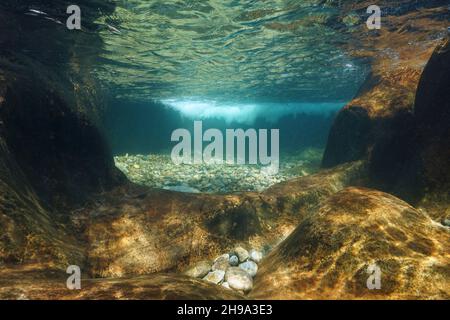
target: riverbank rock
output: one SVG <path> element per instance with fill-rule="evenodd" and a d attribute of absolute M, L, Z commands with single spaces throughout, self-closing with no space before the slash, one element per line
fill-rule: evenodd
<path fill-rule="evenodd" d="M 430 215 L 437 221 L 450 217 L 450 101 L 450 37 L 436 48 L 422 75 L 417 92 L 414 110 L 417 124 L 418 146 L 415 159 L 419 158 L 420 170 L 416 171 L 417 178 L 423 186 L 425 195 L 420 201 L 419 206 L 425 208 Z"/>
<path fill-rule="evenodd" d="M 427 216 L 396 197 L 382 192 L 363 188 L 346 188 L 327 199 L 300 224 L 293 233 L 266 257 L 260 266 L 251 297 L 259 299 L 450 299 L 450 250 L 448 246 L 450 242 L 450 234 L 446 228 L 434 222 Z M 379 268 L 381 275 L 381 288 L 372 290 L 367 285 L 370 274 L 369 267 Z"/>

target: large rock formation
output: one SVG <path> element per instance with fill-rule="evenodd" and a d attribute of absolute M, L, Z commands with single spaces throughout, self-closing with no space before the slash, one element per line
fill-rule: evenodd
<path fill-rule="evenodd" d="M 450 106 L 450 41 L 447 39 L 444 43 L 437 47 L 426 68 L 419 83 L 416 99 L 414 112 L 416 120 L 418 149 L 416 155 L 420 160 L 422 167 L 421 173 L 422 182 L 425 188 L 426 196 L 421 202 L 436 219 L 441 219 L 450 218 Z"/>
<path fill-rule="evenodd" d="M 419 83 L 413 113 L 397 114 L 390 122 L 390 134 L 377 140 L 369 158 L 369 168 L 371 184 L 378 188 L 398 195 L 415 203 L 419 202 L 426 206 L 439 204 L 445 208 L 430 211 L 434 218 L 439 219 L 444 218 L 447 214 L 445 209 L 449 202 L 448 190 L 450 189 L 450 137 L 449 94 L 448 89 L 450 85 L 449 42 L 447 38 L 436 48 L 421 77 Z"/>
<path fill-rule="evenodd" d="M 439 44 L 446 33 L 449 12 L 447 8 L 431 3 L 429 9 L 424 8 L 419 11 L 411 7 L 401 5 L 402 14 L 394 14 L 382 19 L 382 28 L 376 31 L 366 31 L 364 26 L 355 29 L 354 34 L 358 48 L 348 44 L 348 50 L 358 56 L 371 58 L 372 72 L 357 95 L 338 115 L 331 130 L 323 161 L 323 167 L 329 167 L 352 160 L 368 159 L 370 186 L 396 195 L 413 203 L 417 203 L 431 189 L 436 189 L 436 185 L 448 186 L 448 162 L 442 159 L 448 159 L 448 113 L 444 88 L 448 87 L 448 66 L 444 52 L 448 51 L 448 44 Z M 422 75 L 424 67 L 432 54 L 433 55 Z M 433 54 L 433 50 L 438 44 L 439 48 Z M 364 1 L 359 7 L 365 5 Z"/>
<path fill-rule="evenodd" d="M 99 103 L 100 92 L 88 72 L 92 57 L 81 57 L 75 49 L 78 43 L 87 37 L 98 43 L 99 39 L 80 32 L 65 38 L 67 29 L 63 27 L 55 28 L 55 22 L 38 16 L 25 19 L 27 10 L 34 4 L 29 2 L 6 1 L 1 3 L 0 20 L 0 29 L 5 30 L 0 37 L 1 56 L 0 63 L 0 228 L 0 263 L 22 263 L 37 262 L 66 267 L 69 262 L 83 264 L 82 248 L 67 223 L 69 210 L 89 199 L 96 193 L 102 192 L 122 182 L 120 171 L 115 169 L 111 155 L 97 127 L 93 124 L 94 114 L 100 110 L 100 104 L 94 109 L 93 104 Z M 47 43 L 50 52 L 40 51 L 32 57 L 23 54 L 35 45 L 35 38 Z M 50 16 L 64 17 L 66 6 L 47 7 L 38 1 Z"/>
<path fill-rule="evenodd" d="M 349 185 L 363 184 L 365 180 L 365 166 L 361 163 L 352 163 L 308 177 L 300 178 L 277 185 L 262 193 L 247 193 L 228 195 L 186 194 L 138 187 L 130 185 L 119 188 L 99 199 L 100 205 L 89 206 L 73 215 L 73 219 L 79 234 L 83 235 L 87 250 L 87 272 L 94 276 L 121 276 L 129 274 L 142 274 L 167 270 L 181 270 L 205 258 L 212 258 L 231 249 L 238 243 L 242 243 L 249 247 L 262 248 L 275 245 L 283 240 L 298 224 L 311 207 L 315 206 L 323 199 Z"/>
<path fill-rule="evenodd" d="M 450 234 L 446 228 L 432 221 L 428 216 L 418 211 L 403 201 L 388 194 L 373 190 L 357 188 L 347 188 L 331 196 L 305 218 L 291 235 L 263 260 L 259 270 L 251 297 L 261 299 L 450 299 L 450 253 L 447 245 L 450 240 Z M 373 263 L 381 269 L 381 288 L 370 290 L 367 285 L 370 274 L 367 270 Z"/>
<path fill-rule="evenodd" d="M 369 189 L 345 188 L 349 186 L 368 185 L 366 162 L 341 163 L 368 157 L 372 183 L 397 193 L 406 185 L 422 190 L 421 182 L 439 195 L 448 191 L 448 94 L 445 87 L 448 82 L 448 44 L 436 51 L 421 80 L 414 117 L 411 110 L 415 89 L 423 66 L 436 42 L 435 31 L 446 24 L 435 17 L 447 17 L 440 7 L 411 12 L 391 16 L 392 26 L 365 38 L 355 33 L 355 38 L 366 42 L 355 56 L 368 56 L 368 41 L 381 50 L 373 58 L 372 75 L 358 96 L 340 114 L 333 129 L 324 161 L 325 166 L 340 165 L 317 174 L 276 185 L 264 192 L 223 195 L 186 194 L 145 188 L 127 183 L 113 165 L 112 158 L 95 121 L 101 108 L 100 91 L 89 71 L 98 53 L 94 44 L 87 55 L 80 56 L 77 49 L 87 42 L 101 45 L 95 32 L 81 32 L 75 35 L 49 25 L 52 19 L 23 20 L 21 14 L 33 4 L 45 6 L 43 2 L 4 1 L 1 5 L 17 8 L 0 14 L 0 30 L 21 30 L 21 38 L 13 32 L 0 33 L 0 265 L 0 298 L 166 298 L 243 298 L 229 291 L 178 275 L 148 274 L 163 271 L 180 271 L 206 258 L 211 258 L 240 244 L 258 248 L 275 247 L 273 253 L 263 260 L 251 297 L 264 298 L 449 298 L 449 229 L 434 222 L 425 214 L 393 196 Z M 84 277 L 121 277 L 114 279 L 85 279 L 81 293 L 65 289 L 65 268 L 73 263 L 80 266 Z M 370 263 L 376 263 L 382 270 L 382 288 L 378 291 L 367 290 L 365 270 Z M 35 39 L 46 42 L 50 49 L 30 58 L 21 53 L 37 43 Z M 63 19 L 65 5 L 44 8 L 54 19 Z M 94 17 L 87 15 L 87 26 L 95 30 Z M 410 32 L 415 27 L 409 21 L 423 27 L 422 31 Z M 353 10 L 359 10 L 369 2 L 363 1 Z M 402 54 L 390 51 L 395 46 Z M 432 217 L 441 216 L 436 209 Z"/>

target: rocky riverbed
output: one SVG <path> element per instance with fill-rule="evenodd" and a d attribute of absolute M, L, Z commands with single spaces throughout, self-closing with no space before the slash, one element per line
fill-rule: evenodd
<path fill-rule="evenodd" d="M 241 294 L 245 294 L 251 291 L 253 287 L 253 279 L 256 275 L 258 271 L 258 265 L 261 261 L 263 257 L 263 252 L 253 249 L 249 251 L 242 247 L 238 246 L 229 252 L 219 256 L 212 261 L 202 261 L 196 264 L 184 273 L 190 277 L 202 279 L 205 281 L 236 291 Z"/>
<path fill-rule="evenodd" d="M 147 186 L 182 192 L 201 193 L 222 193 L 246 191 L 262 191 L 275 184 L 296 177 L 306 176 L 318 170 L 323 150 L 317 149 L 308 149 L 294 154 L 281 155 L 279 172 L 274 174 L 266 167 L 258 165 L 221 165 L 191 164 L 175 165 L 168 154 L 130 155 L 115 156 L 115 165 L 133 182 Z"/>

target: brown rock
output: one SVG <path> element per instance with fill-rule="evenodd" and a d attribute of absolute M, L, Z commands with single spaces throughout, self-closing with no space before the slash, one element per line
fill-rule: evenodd
<path fill-rule="evenodd" d="M 417 92 L 414 111 L 416 119 L 418 135 L 418 148 L 416 156 L 418 156 L 423 169 L 420 170 L 422 182 L 425 188 L 425 196 L 421 203 L 424 207 L 429 208 L 428 212 L 438 221 L 450 213 L 448 211 L 450 200 L 450 89 L 450 40 L 448 39 L 437 47 L 426 67 L 421 78 Z"/>
<path fill-rule="evenodd" d="M 220 270 L 216 270 L 208 273 L 203 279 L 204 280 L 215 284 L 219 284 L 224 280 L 225 272 L 226 271 Z"/>
<path fill-rule="evenodd" d="M 435 223 L 428 217 L 401 200 L 385 193 L 373 190 L 360 188 L 346 188 L 325 200 L 318 210 L 311 213 L 284 242 L 279 245 L 261 264 L 255 282 L 251 297 L 261 299 L 431 299 L 450 299 L 449 248 L 450 235 L 445 228 Z M 368 275 L 367 270 L 373 263 L 381 269 L 381 290 L 369 290 L 367 286 Z"/>
<path fill-rule="evenodd" d="M 224 254 L 226 255 L 221 256 L 214 261 L 212 268 L 213 271 L 217 270 L 226 271 L 229 266 L 229 256 L 228 254 Z"/>
<path fill-rule="evenodd" d="M 234 252 L 237 256 L 239 258 L 239 262 L 244 262 L 249 258 L 249 254 L 247 250 L 241 247 L 236 247 L 234 250 Z"/>
<path fill-rule="evenodd" d="M 241 269 L 237 267 L 230 267 L 227 271 L 225 275 L 225 280 L 231 288 L 238 291 L 247 292 L 251 290 L 253 286 L 253 282 L 252 278 L 248 273 Z"/>
<path fill-rule="evenodd" d="M 207 261 L 202 261 L 196 264 L 196 265 L 185 272 L 185 275 L 195 278 L 202 278 L 206 276 L 211 270 L 211 264 Z"/>

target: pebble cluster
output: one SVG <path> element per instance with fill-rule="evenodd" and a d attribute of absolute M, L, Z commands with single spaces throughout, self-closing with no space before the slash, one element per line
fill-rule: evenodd
<path fill-rule="evenodd" d="M 189 164 L 175 165 L 169 155 L 156 154 L 146 155 L 128 155 L 114 157 L 116 166 L 133 182 L 151 187 L 182 192 L 201 193 L 224 193 L 246 191 L 262 191 L 275 184 L 295 177 L 308 175 L 316 170 L 318 160 L 320 160 L 321 153 L 314 159 L 306 159 L 300 155 L 286 156 L 281 159 L 278 173 L 269 172 L 268 167 L 257 165 L 231 165 L 223 164 L 219 165 Z"/>
<path fill-rule="evenodd" d="M 258 263 L 262 260 L 263 256 L 262 252 L 254 249 L 248 251 L 242 247 L 236 247 L 232 252 L 224 254 L 216 258 L 213 262 L 207 261 L 201 261 L 184 273 L 187 275 L 196 278 L 200 278 L 204 280 L 224 287 L 228 289 L 237 291 L 243 294 L 248 293 L 253 287 L 253 279 L 256 275 L 258 270 Z"/>

